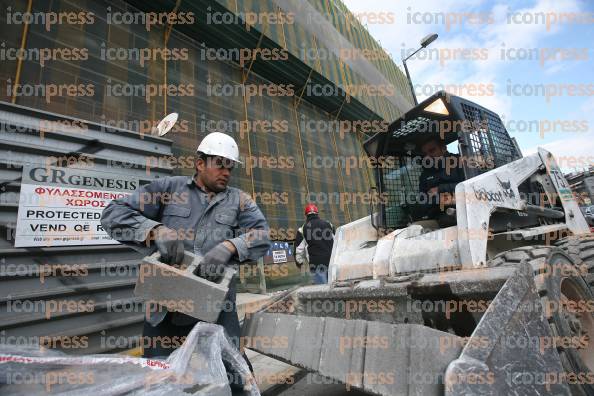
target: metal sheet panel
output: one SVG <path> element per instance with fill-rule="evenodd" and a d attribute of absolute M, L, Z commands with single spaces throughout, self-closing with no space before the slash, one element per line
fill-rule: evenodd
<path fill-rule="evenodd" d="M 142 327 L 143 303 L 132 294 L 141 257 L 134 250 L 121 245 L 14 248 L 14 232 L 20 192 L 21 170 L 24 164 L 48 165 L 60 157 L 75 158 L 80 152 L 93 160 L 91 169 L 138 178 L 142 183 L 171 174 L 171 169 L 165 166 L 153 166 L 145 159 L 154 156 L 170 156 L 172 141 L 152 136 L 142 136 L 134 131 L 107 128 L 95 123 L 0 102 L 0 227 L 3 236 L 0 240 L 0 342 L 37 344 L 46 342 L 46 346 L 58 347 L 68 353 L 96 353 L 136 347 Z M 39 128 L 50 121 L 55 125 L 85 125 L 84 131 L 63 127 Z"/>

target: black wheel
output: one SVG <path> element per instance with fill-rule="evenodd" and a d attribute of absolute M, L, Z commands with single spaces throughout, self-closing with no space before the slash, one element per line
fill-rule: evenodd
<path fill-rule="evenodd" d="M 594 302 L 591 291 L 582 276 L 579 275 L 579 269 L 573 259 L 561 249 L 557 247 L 539 246 L 527 246 L 504 252 L 496 256 L 491 262 L 491 266 L 508 265 L 516 265 L 525 260 L 534 267 L 535 281 L 541 301 L 545 317 L 550 327 L 565 373 L 565 381 L 570 387 L 573 395 L 594 395 L 594 342 Z"/>
<path fill-rule="evenodd" d="M 556 242 L 556 245 L 565 251 L 574 261 L 578 266 L 582 265 L 588 273 L 584 277 L 584 278 L 594 295 L 594 234 L 586 234 L 579 236 L 573 236 L 562 239 Z"/>

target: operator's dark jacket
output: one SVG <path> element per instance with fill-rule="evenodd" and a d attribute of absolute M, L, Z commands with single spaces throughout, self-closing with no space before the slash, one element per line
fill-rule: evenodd
<path fill-rule="evenodd" d="M 200 256 L 204 255 L 211 249 L 224 240 L 229 240 L 237 248 L 237 254 L 232 260 L 232 264 L 248 260 L 255 260 L 264 255 L 270 246 L 268 225 L 261 211 L 249 195 L 238 189 L 230 187 L 209 199 L 207 194 L 194 181 L 193 177 L 182 176 L 160 178 L 141 187 L 128 197 L 113 200 L 102 213 L 101 223 L 108 234 L 114 239 L 131 246 L 145 255 L 152 253 L 156 248 L 147 248 L 145 241 L 151 229 L 160 224 L 177 231 L 184 243 L 184 248 Z M 163 336 L 186 335 L 197 320 L 179 313 L 158 316 L 161 312 L 155 312 L 145 323 L 144 336 Z M 224 327 L 234 343 L 239 343 L 240 329 L 235 306 L 235 281 L 231 281 L 226 305 L 217 322 Z M 162 348 L 145 350 L 145 356 L 157 356 L 172 353 Z"/>
<path fill-rule="evenodd" d="M 460 156 L 455 154 L 446 153 L 444 160 L 436 159 L 438 166 L 425 167 L 424 166 L 420 176 L 419 191 L 426 193 L 433 187 L 438 187 L 438 193 L 454 193 L 456 185 L 460 182 L 464 180 L 464 174 L 463 170 L 460 166 Z M 455 159 L 455 165 L 448 170 L 445 165 L 448 163 L 448 159 L 454 157 Z"/>
<path fill-rule="evenodd" d="M 463 169 L 460 165 L 460 156 L 456 154 L 446 153 L 443 159 L 436 159 L 438 166 L 423 167 L 419 181 L 419 191 L 425 194 L 434 187 L 438 187 L 438 193 L 449 193 L 454 194 L 456 185 L 464 180 L 464 173 Z M 432 217 L 438 214 L 439 210 L 438 201 L 432 205 L 428 204 L 426 208 L 428 217 Z M 447 168 L 445 164 L 454 162 L 450 160 L 453 156 L 456 162 L 453 167 Z"/>
<path fill-rule="evenodd" d="M 327 267 L 330 260 L 333 244 L 333 236 L 335 229 L 331 223 L 322 219 L 316 214 L 309 214 L 305 223 L 301 229 L 303 231 L 296 234 L 295 247 L 300 245 L 304 238 L 307 244 L 307 251 L 310 265 L 321 265 Z"/>

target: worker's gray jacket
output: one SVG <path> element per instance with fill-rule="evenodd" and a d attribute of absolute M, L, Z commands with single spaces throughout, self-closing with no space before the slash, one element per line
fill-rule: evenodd
<path fill-rule="evenodd" d="M 160 224 L 175 230 L 184 242 L 186 250 L 192 251 L 198 255 L 203 255 L 219 243 L 225 240 L 232 242 L 237 249 L 238 261 L 255 260 L 262 256 L 269 248 L 268 225 L 263 215 L 254 201 L 244 192 L 236 188 L 230 187 L 214 196 L 209 202 L 206 194 L 194 182 L 192 177 L 181 176 L 158 178 L 151 183 L 137 189 L 133 194 L 127 197 L 113 200 L 102 213 L 101 222 L 105 230 L 113 239 L 132 246 L 143 253 L 150 253 L 151 249 L 147 248 L 145 241 L 151 229 Z"/>
<path fill-rule="evenodd" d="M 256 260 L 264 255 L 270 246 L 268 225 L 261 211 L 249 195 L 236 188 L 229 187 L 224 191 L 217 194 L 209 201 L 208 195 L 197 186 L 192 177 L 182 176 L 159 178 L 137 189 L 132 195 L 111 201 L 102 214 L 101 223 L 106 232 L 114 239 L 131 246 L 145 255 L 152 253 L 156 248 L 147 246 L 146 240 L 152 228 L 160 224 L 177 231 L 184 243 L 186 249 L 201 257 L 222 241 L 227 240 L 233 243 L 238 251 L 234 261 Z M 154 325 L 163 318 L 152 318 L 148 321 Z"/>

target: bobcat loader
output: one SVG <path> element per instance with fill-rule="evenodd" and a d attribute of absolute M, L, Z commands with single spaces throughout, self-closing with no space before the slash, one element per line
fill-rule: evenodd
<path fill-rule="evenodd" d="M 328 284 L 304 286 L 266 308 L 246 316 L 243 329 L 247 347 L 371 394 L 386 395 L 594 395 L 594 325 L 592 291 L 594 264 L 594 243 L 588 226 L 553 155 L 542 149 L 523 158 L 498 115 L 465 99 L 439 92 L 416 106 L 392 124 L 387 132 L 376 134 L 363 144 L 368 157 L 392 159 L 375 168 L 375 201 L 368 216 L 337 228 L 330 265 Z M 440 136 L 448 146 L 457 146 L 465 178 L 455 188 L 455 196 L 440 201 L 441 209 L 437 219 L 426 218 L 429 212 L 418 187 L 423 163 L 419 147 L 432 136 Z"/>

